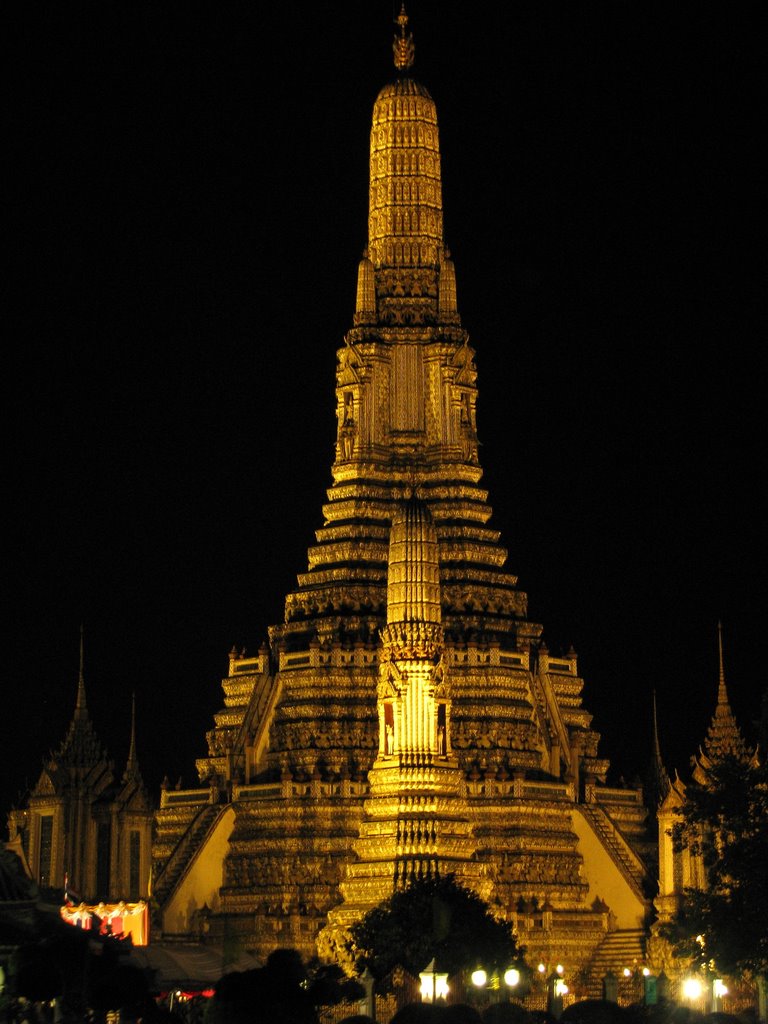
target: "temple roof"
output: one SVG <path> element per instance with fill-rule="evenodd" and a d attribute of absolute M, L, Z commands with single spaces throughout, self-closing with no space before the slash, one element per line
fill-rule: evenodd
<path fill-rule="evenodd" d="M 725 679 L 723 655 L 722 625 L 718 623 L 719 680 L 717 704 L 702 748 L 698 757 L 694 758 L 694 776 L 699 782 L 706 774 L 707 768 L 713 763 L 729 756 L 745 762 L 751 760 L 753 753 L 747 746 L 737 723 L 729 702 Z"/>
<path fill-rule="evenodd" d="M 80 636 L 80 656 L 76 703 L 72 720 L 65 738 L 53 757 L 56 767 L 67 768 L 89 769 L 102 762 L 106 762 L 106 755 L 92 725 L 87 707 L 84 677 L 83 629 L 81 625 Z"/>

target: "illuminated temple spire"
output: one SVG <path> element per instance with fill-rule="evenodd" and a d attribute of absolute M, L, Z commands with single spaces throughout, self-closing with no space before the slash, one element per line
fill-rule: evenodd
<path fill-rule="evenodd" d="M 390 535 L 388 576 L 387 623 L 381 634 L 384 690 L 388 699 L 380 700 L 381 748 L 392 754 L 422 757 L 445 753 L 447 741 L 445 716 L 446 704 L 434 699 L 443 677 L 438 661 L 442 653 L 443 637 L 441 624 L 438 543 L 432 519 L 425 505 L 412 497 L 394 517 Z"/>
<path fill-rule="evenodd" d="M 387 625 L 381 633 L 386 652 L 395 658 L 399 652 L 408 651 L 430 659 L 436 656 L 442 643 L 438 541 L 432 518 L 426 506 L 412 497 L 393 518 L 389 546 L 387 595 Z"/>
<path fill-rule="evenodd" d="M 378 631 L 386 604 L 387 538 L 394 512 L 415 488 L 433 516 L 439 549 L 443 625 L 447 632 L 462 634 L 467 630 L 467 589 L 472 588 L 478 614 L 471 628 L 507 634 L 521 631 L 527 597 L 516 588 L 516 578 L 502 568 L 507 558 L 496 531 L 486 526 L 492 511 L 481 488 L 476 419 L 477 394 L 474 355 L 458 312 L 456 268 L 444 241 L 440 146 L 436 106 L 428 90 L 411 76 L 412 43 L 404 10 L 400 13 L 397 42 L 398 72 L 378 93 L 373 106 L 370 139 L 368 240 L 358 266 L 353 323 L 337 356 L 337 444 L 324 523 L 309 554 L 309 566 L 286 601 L 285 625 L 272 628 L 271 639 L 299 645 L 314 631 L 325 637 L 341 629 L 367 638 Z"/>
<path fill-rule="evenodd" d="M 437 296 L 440 265 L 444 257 L 441 167 L 436 106 L 427 89 L 402 71 L 410 68 L 413 56 L 412 38 L 402 36 L 395 41 L 396 63 L 400 60 L 401 75 L 381 90 L 374 105 L 370 142 L 369 255 L 375 271 L 379 320 L 388 323 L 436 323 L 438 318 Z M 401 13 L 400 19 L 402 32 L 407 16 Z"/>
<path fill-rule="evenodd" d="M 557 963 L 552 944 L 560 926 L 585 964 L 596 942 L 594 896 L 612 890 L 620 927 L 634 928 L 645 912 L 640 858 L 615 852 L 618 829 L 645 836 L 645 812 L 638 799 L 605 790 L 608 761 L 600 757 L 573 651 L 557 657 L 540 644 L 542 626 L 528 618 L 527 597 L 510 571 L 482 479 L 478 447 L 475 355 L 457 311 L 457 270 L 445 245 L 439 136 L 435 103 L 426 88 L 412 77 L 413 45 L 403 9 L 395 49 L 397 69 L 375 98 L 371 125 L 368 234 L 357 269 L 352 324 L 338 349 L 335 385 L 337 429 L 331 481 L 305 571 L 286 598 L 284 620 L 269 626 L 270 650 L 251 657 L 234 653 L 223 687 L 224 703 L 207 735 L 208 755 L 197 762 L 201 785 L 198 809 L 164 790 L 156 834 L 156 895 L 169 930 L 191 930 L 187 864 L 198 855 L 220 881 L 205 897 L 220 937 L 224 921 L 236 921 L 238 934 L 263 956 L 276 941 L 314 956 L 316 935 L 323 957 L 344 950 L 344 929 L 410 879 L 452 874 L 511 919 L 520 903 L 554 907 L 562 924 L 550 930 L 521 920 L 519 927 L 543 959 Z M 521 481 L 517 501 L 525 502 L 526 445 L 519 438 L 512 446 Z M 510 406 L 510 432 L 519 429 Z"/>
<path fill-rule="evenodd" d="M 378 690 L 379 750 L 369 775 L 370 793 L 355 849 L 359 860 L 349 865 L 347 878 L 340 886 L 345 902 L 331 914 L 320 946 L 329 952 L 343 945 L 343 927 L 390 894 L 393 886 L 403 885 L 412 879 L 453 875 L 486 897 L 491 887 L 484 868 L 477 860 L 477 845 L 467 810 L 464 774 L 451 748 L 450 680 L 443 656 L 437 535 L 428 508 L 413 495 L 394 515 L 389 540 L 387 625 L 383 628 Z"/>
<path fill-rule="evenodd" d="M 724 667 L 722 633 L 722 624 L 718 622 L 718 633 L 719 676 L 717 705 L 704 742 L 704 754 L 709 761 L 715 761 L 727 757 L 734 757 L 741 760 L 749 760 L 752 755 L 745 743 L 729 702 L 726 685 Z"/>
<path fill-rule="evenodd" d="M 66 736 L 61 746 L 55 755 L 55 760 L 60 766 L 79 771 L 86 771 L 105 759 L 103 749 L 93 728 L 87 708 L 84 674 L 84 629 L 81 624 L 80 631 L 79 666 L 76 703 L 73 717 Z"/>
<path fill-rule="evenodd" d="M 722 633 L 722 624 L 718 622 L 718 647 L 719 669 L 717 704 L 704 741 L 698 755 L 692 758 L 693 778 L 700 783 L 706 783 L 708 771 L 712 764 L 727 758 L 733 758 L 745 762 L 751 761 L 755 755 L 746 745 L 730 705 L 726 685 L 724 667 Z"/>

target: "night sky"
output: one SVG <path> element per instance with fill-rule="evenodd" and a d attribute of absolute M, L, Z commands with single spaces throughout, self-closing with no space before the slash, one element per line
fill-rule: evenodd
<path fill-rule="evenodd" d="M 11 404 L 6 480 L 7 562 L 2 810 L 36 779 L 44 754 L 63 739 L 76 699 L 79 623 L 84 622 L 87 699 L 97 732 L 121 770 L 128 750 L 131 691 L 137 693 L 139 762 L 154 795 L 164 774 L 193 786 L 232 644 L 255 651 L 277 620 L 318 527 L 333 454 L 335 353 L 352 321 L 357 264 L 366 241 L 368 136 L 373 99 L 391 75 L 392 0 L 344 0 L 312 6 L 287 0 L 279 4 L 41 4 L 18 25 L 10 161 L 10 310 L 5 381 Z M 551 651 L 577 649 L 588 708 L 618 777 L 643 771 L 650 756 L 651 692 L 657 691 L 662 748 L 669 767 L 684 772 L 706 731 L 717 693 L 717 621 L 723 621 L 728 692 L 745 733 L 753 740 L 764 680 L 765 377 L 759 355 L 765 328 L 765 196 L 763 55 L 758 4 L 557 3 L 529 0 L 502 5 L 410 0 L 418 76 L 436 99 L 441 134 L 446 238 L 456 264 L 461 316 L 477 354 L 481 459 L 497 526 Z"/>

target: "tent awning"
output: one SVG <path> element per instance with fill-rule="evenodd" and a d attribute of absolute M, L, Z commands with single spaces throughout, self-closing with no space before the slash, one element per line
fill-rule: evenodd
<path fill-rule="evenodd" d="M 262 966 L 256 958 L 245 952 L 241 953 L 233 960 L 231 956 L 226 956 L 221 948 L 197 945 L 164 945 L 160 943 L 152 943 L 148 946 L 132 948 L 130 955 L 130 963 L 154 972 L 156 986 L 163 990 L 181 989 L 187 991 L 212 987 L 225 973 L 252 970 Z"/>

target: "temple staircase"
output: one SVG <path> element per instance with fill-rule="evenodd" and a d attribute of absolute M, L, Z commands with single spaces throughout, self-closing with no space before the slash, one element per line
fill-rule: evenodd
<path fill-rule="evenodd" d="M 595 833 L 601 840 L 605 848 L 637 896 L 644 902 L 647 898 L 642 886 L 647 873 L 644 863 L 627 842 L 602 808 L 595 804 L 579 804 L 579 810 Z"/>
<path fill-rule="evenodd" d="M 642 984 L 641 973 L 645 958 L 645 945 L 646 937 L 643 929 L 622 929 L 608 933 L 595 951 L 586 969 L 587 987 L 586 998 L 603 999 L 603 979 L 610 970 L 615 976 L 619 985 L 619 995 L 622 1002 L 633 1002 L 635 997 L 634 987 Z M 625 969 L 632 973 L 628 978 L 624 974 Z M 633 988 L 632 992 L 626 991 L 629 987 Z"/>
<path fill-rule="evenodd" d="M 193 861 L 196 854 L 203 848 L 206 837 L 216 826 L 219 819 L 227 809 L 227 805 L 206 804 L 194 817 L 156 879 L 153 886 L 153 896 L 160 905 L 164 904 L 174 891 Z"/>

